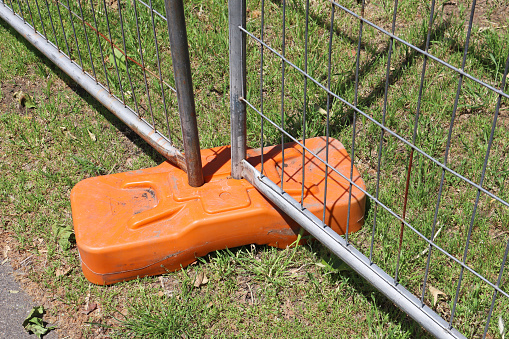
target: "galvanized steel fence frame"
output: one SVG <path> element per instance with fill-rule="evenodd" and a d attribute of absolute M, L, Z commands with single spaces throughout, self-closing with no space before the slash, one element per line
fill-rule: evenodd
<path fill-rule="evenodd" d="M 486 337 L 497 297 L 509 298 L 509 294 L 500 287 L 509 249 L 508 241 L 502 258 L 497 281 L 491 281 L 465 263 L 480 194 L 485 194 L 504 206 L 509 207 L 509 202 L 482 187 L 502 98 L 509 98 L 504 89 L 509 67 L 509 55 L 506 62 L 501 84 L 499 89 L 464 71 L 476 3 L 472 3 L 462 64 L 459 69 L 428 52 L 435 0 L 431 1 L 431 10 L 425 49 L 420 49 L 394 34 L 398 1 L 394 1 L 395 8 L 390 32 L 363 17 L 365 1 L 359 14 L 331 0 L 329 47 L 328 82 L 325 86 L 307 72 L 307 44 L 305 48 L 305 68 L 301 69 L 284 56 L 285 41 L 283 35 L 283 53 L 279 52 L 264 40 L 263 23 L 265 6 L 261 0 L 261 33 L 250 32 L 246 26 L 246 0 L 229 0 L 230 74 L 231 139 L 232 178 L 245 178 L 271 201 L 280 208 L 395 304 L 436 337 L 460 338 L 464 336 L 452 326 L 465 269 L 493 289 L 492 303 L 488 311 L 483 337 Z M 99 8 L 91 1 L 89 10 L 93 20 L 88 22 L 83 13 L 82 1 L 72 2 L 58 0 L 35 0 L 36 8 L 31 8 L 28 1 L 0 0 L 0 17 L 10 25 L 75 81 L 143 138 L 160 153 L 173 163 L 187 172 L 191 186 L 198 186 L 203 183 L 191 73 L 182 0 L 165 0 L 165 15 L 156 10 L 151 1 L 133 0 L 139 46 L 136 61 L 127 53 L 121 5 L 117 7 L 122 47 L 113 40 L 105 0 L 103 4 L 106 33 L 99 30 L 96 14 Z M 281 61 L 282 80 L 285 80 L 285 67 L 293 68 L 304 77 L 304 86 L 311 81 L 327 95 L 327 100 L 336 99 L 353 110 L 353 138 L 351 148 L 352 167 L 355 160 L 356 119 L 362 116 L 381 129 L 378 157 L 377 187 L 375 193 L 366 191 L 352 180 L 353 166 L 349 176 L 339 172 L 325 159 L 319 157 L 306 147 L 305 139 L 299 140 L 284 129 L 284 109 L 281 107 L 281 122 L 275 122 L 263 113 L 263 67 L 260 68 L 261 108 L 246 98 L 246 45 L 248 38 L 260 46 L 260 59 L 263 66 L 264 53 L 270 53 Z M 285 139 L 293 141 L 348 182 L 368 196 L 375 205 L 375 215 L 369 256 L 355 248 L 349 240 L 347 223 L 347 235 L 341 236 L 328 228 L 323 219 L 317 218 L 278 185 L 271 181 L 246 160 L 247 140 L 246 119 L 248 108 L 262 119 L 261 135 L 263 148 L 263 127 L 265 122 L 280 132 L 282 143 Z M 390 135 L 410 149 L 410 170 L 414 151 L 442 169 L 442 173 L 432 228 L 429 235 L 423 234 L 405 219 L 406 201 L 403 213 L 393 210 L 379 199 L 380 168 L 384 134 Z M 456 111 L 464 77 L 498 95 L 495 111 L 480 181 L 476 183 L 448 167 L 448 156 Z M 444 160 L 440 161 L 416 146 L 416 132 L 427 60 L 432 60 L 454 71 L 458 76 L 457 92 L 449 129 Z M 407 140 L 386 126 L 385 118 L 393 42 L 401 43 L 424 57 L 413 137 Z M 446 172 L 478 190 L 462 259 L 458 259 L 436 244 L 434 236 Z M 364 24 L 389 37 L 383 116 L 381 122 L 357 107 L 360 50 Z M 330 90 L 331 53 L 335 10 L 352 16 L 352 22 L 358 22 L 359 28 L 355 75 L 355 100 L 350 102 Z M 438 251 L 461 267 L 450 319 L 446 321 L 425 304 L 424 299 L 432 251 Z M 426 270 L 420 296 L 415 296 L 399 283 L 399 272 L 402 236 L 404 229 L 413 232 L 428 245 Z M 395 275 L 389 275 L 373 261 L 372 253 L 375 240 L 376 212 L 380 207 L 401 222 L 401 233 Z M 157 72 L 150 71 L 145 65 L 137 11 L 137 5 L 149 9 L 157 56 Z M 174 70 L 175 88 L 167 83 L 163 76 L 154 18 L 167 22 Z M 168 115 L 167 90 L 177 94 L 185 157 L 172 141 Z M 163 115 L 166 125 L 161 127 L 154 118 L 147 76 L 153 76 L 159 84 Z M 134 64 L 139 67 L 150 114 L 141 113 L 129 67 Z M 105 39 L 110 44 L 111 52 L 104 51 L 99 42 L 101 62 L 95 66 L 90 46 L 95 35 L 96 40 Z M 63 26 L 62 15 L 71 23 L 76 50 L 71 49 Z M 77 41 L 76 28 L 80 24 L 86 37 L 86 50 L 82 51 Z M 107 76 L 105 53 L 113 54 L 114 78 Z M 57 5 L 60 28 L 55 24 L 48 6 L 48 1 Z M 309 0 L 306 3 L 306 42 L 308 32 Z M 129 106 L 124 85 L 129 87 L 133 105 Z M 44 25 L 43 15 L 49 15 L 50 27 Z M 329 111 L 327 106 L 327 143 L 329 139 Z M 304 110 L 302 125 L 306 136 L 306 115 Z M 90 67 L 83 66 L 86 57 L 90 59 Z M 117 80 L 116 91 L 109 83 Z M 117 63 L 125 60 L 125 70 Z M 102 79 L 98 74 L 102 68 L 105 74 Z M 286 1 L 282 0 L 282 9 L 284 14 Z M 119 51 L 124 57 L 116 58 Z M 25 5 L 29 13 L 22 12 Z M 56 37 L 63 32 L 63 39 Z M 122 82 L 122 69 L 125 73 Z"/>
<path fill-rule="evenodd" d="M 509 240 L 506 245 L 496 281 L 491 281 L 465 263 L 481 192 L 505 206 L 509 206 L 508 202 L 484 188 L 483 184 L 502 98 L 509 98 L 509 94 L 504 92 L 509 66 L 509 54 L 506 59 L 504 72 L 499 89 L 464 71 L 476 5 L 476 0 L 472 2 L 461 67 L 457 68 L 428 52 L 436 0 L 432 0 L 426 42 L 424 50 L 398 37 L 395 33 L 398 0 L 394 1 L 391 32 L 364 18 L 365 0 L 359 14 L 335 1 L 330 1 L 330 23 L 327 86 L 308 73 L 308 33 L 310 0 L 305 1 L 305 25 L 304 69 L 300 68 L 285 56 L 285 15 L 287 0 L 281 0 L 282 19 L 282 44 L 280 52 L 264 39 L 264 1 L 261 0 L 261 26 L 259 32 L 248 31 L 246 24 L 246 0 L 229 0 L 230 62 L 232 173 L 233 178 L 244 177 L 269 199 L 395 304 L 435 336 L 441 338 L 464 338 L 463 334 L 453 327 L 453 321 L 465 270 L 471 273 L 493 289 L 491 307 L 488 311 L 482 338 L 486 337 L 497 297 L 509 298 L 509 294 L 500 287 L 509 249 Z M 418 153 L 442 168 L 442 173 L 431 234 L 423 234 L 414 226 L 405 220 L 406 199 L 401 213 L 384 204 L 379 198 L 380 173 L 384 134 L 391 135 L 410 149 L 406 189 L 407 194 L 414 153 Z M 369 254 L 360 252 L 349 240 L 347 220 L 345 236 L 340 236 L 329 228 L 325 222 L 325 202 L 323 218 L 318 218 L 307 210 L 303 204 L 305 187 L 305 153 L 309 154 L 350 183 L 348 219 L 350 214 L 351 191 L 354 186 L 368 196 L 375 205 Z M 468 78 L 498 95 L 480 181 L 476 183 L 448 167 L 448 158 L 453 127 L 464 77 Z M 340 172 L 325 158 L 319 156 L 306 146 L 306 84 L 312 82 L 327 94 L 327 144 L 329 140 L 329 111 L 331 99 L 338 100 L 354 112 L 351 148 L 352 167 L 348 176 Z M 430 59 L 454 71 L 459 76 L 454 106 L 450 122 L 444 160 L 439 161 L 416 145 L 417 126 L 427 64 Z M 264 122 L 281 133 L 281 145 L 284 154 L 283 140 L 291 140 L 303 148 L 302 166 L 302 186 L 300 203 L 284 190 L 283 169 L 279 186 L 258 170 L 246 160 L 246 116 L 248 109 L 261 118 L 260 140 L 263 154 Z M 387 127 L 385 123 L 392 53 L 394 42 L 402 43 L 424 57 L 419 87 L 419 94 L 412 139 L 408 140 Z M 434 242 L 438 214 L 446 173 L 450 173 L 476 189 L 477 193 L 462 260 L 457 259 Z M 382 117 L 380 121 L 357 106 L 361 43 L 364 25 L 369 25 L 389 38 L 389 43 Z M 356 55 L 355 84 L 355 97 L 353 103 L 331 91 L 331 55 L 335 10 L 351 16 L 353 22 L 359 23 L 359 31 Z M 442 318 L 424 303 L 432 251 L 439 251 L 461 268 L 449 322 Z M 381 129 L 378 151 L 377 182 L 374 194 L 365 190 L 352 180 L 355 157 L 356 134 L 355 130 L 357 117 L 363 117 Z M 398 277 L 404 229 L 413 232 L 428 244 L 427 264 L 420 295 L 415 296 L 399 283 Z M 376 214 L 378 208 L 384 209 L 401 223 L 399 238 L 399 248 L 394 276 L 389 275 L 374 262 L 372 257 L 375 240 Z M 300 140 L 284 129 L 285 113 L 283 104 L 285 68 L 292 68 L 304 77 L 304 101 L 301 125 L 304 138 Z M 281 102 L 281 121 L 273 121 L 264 112 L 263 92 L 264 74 L 264 53 L 270 53 L 281 62 L 282 95 Z M 246 97 L 246 43 L 249 38 L 260 48 L 259 56 L 260 102 L 252 103 Z M 325 181 L 329 171 L 325 169 Z"/>

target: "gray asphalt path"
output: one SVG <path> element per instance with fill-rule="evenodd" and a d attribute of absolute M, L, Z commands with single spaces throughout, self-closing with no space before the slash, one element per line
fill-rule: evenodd
<path fill-rule="evenodd" d="M 7 262 L 0 266 L 0 339 L 19 339 L 27 338 L 32 339 L 38 336 L 29 333 L 23 328 L 22 323 L 29 313 L 32 308 L 36 306 L 32 299 L 23 291 L 13 277 L 13 270 L 9 263 Z M 55 332 L 50 332 L 42 338 L 50 339 L 58 338 Z"/>

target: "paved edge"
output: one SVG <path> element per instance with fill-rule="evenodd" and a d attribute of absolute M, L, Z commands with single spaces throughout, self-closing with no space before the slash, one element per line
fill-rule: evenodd
<path fill-rule="evenodd" d="M 13 270 L 9 262 L 0 265 L 0 315 L 0 338 L 10 339 L 13 338 L 36 338 L 37 336 L 29 333 L 23 328 L 22 323 L 28 315 L 31 309 L 36 305 L 31 298 L 21 287 L 15 279 L 13 275 Z M 59 337 L 54 331 L 50 331 L 44 338 L 51 339 Z"/>

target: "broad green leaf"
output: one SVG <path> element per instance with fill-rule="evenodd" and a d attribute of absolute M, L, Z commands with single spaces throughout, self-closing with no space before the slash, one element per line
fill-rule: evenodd
<path fill-rule="evenodd" d="M 117 67 L 125 71 L 126 70 L 126 66 L 125 64 L 126 58 L 124 54 L 119 50 L 118 49 L 114 49 L 114 52 L 109 54 L 109 62 L 113 65 L 117 64 Z"/>
<path fill-rule="evenodd" d="M 44 322 L 43 322 L 42 318 L 45 312 L 43 306 L 35 306 L 31 311 L 27 318 L 23 321 L 22 325 L 28 332 L 32 332 L 40 338 L 51 330 L 55 328 L 55 326 L 45 326 Z"/>
<path fill-rule="evenodd" d="M 75 237 L 74 232 L 72 228 L 72 226 L 65 226 L 54 224 L 52 228 L 57 241 L 62 249 L 62 250 L 66 251 L 67 250 L 75 243 Z"/>

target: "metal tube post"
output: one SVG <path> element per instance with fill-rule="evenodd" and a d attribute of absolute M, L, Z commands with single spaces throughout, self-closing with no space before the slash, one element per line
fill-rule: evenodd
<path fill-rule="evenodd" d="M 178 102 L 179 112 L 182 131 L 185 156 L 189 185 L 195 187 L 201 186 L 204 182 L 198 132 L 192 80 L 184 12 L 183 0 L 165 0 L 166 15 L 167 19 L 174 73 Z"/>
<path fill-rule="evenodd" d="M 231 176 L 235 179 L 242 179 L 242 162 L 246 157 L 246 104 L 240 99 L 245 98 L 246 90 L 246 42 L 245 33 L 238 28 L 246 26 L 246 0 L 228 0 L 229 22 L 229 52 L 230 74 L 230 103 L 231 125 L 231 161 L 232 167 Z"/>

